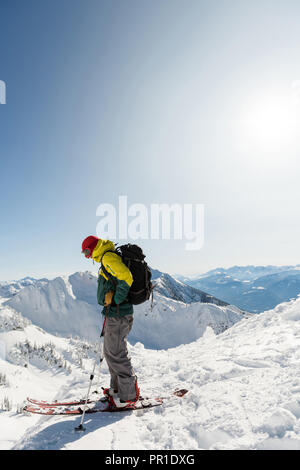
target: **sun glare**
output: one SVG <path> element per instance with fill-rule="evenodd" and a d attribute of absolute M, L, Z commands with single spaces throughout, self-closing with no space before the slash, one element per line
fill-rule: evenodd
<path fill-rule="evenodd" d="M 250 101 L 244 108 L 243 114 L 240 120 L 241 130 L 240 139 L 241 137 L 243 145 L 248 145 L 253 148 L 264 150 L 280 150 L 285 146 L 290 144 L 296 136 L 296 111 L 290 99 L 284 97 L 265 95 Z"/>

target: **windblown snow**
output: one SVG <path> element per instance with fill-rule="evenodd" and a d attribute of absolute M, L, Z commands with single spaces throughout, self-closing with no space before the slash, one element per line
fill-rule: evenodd
<path fill-rule="evenodd" d="M 88 308 L 81 310 L 87 286 L 82 286 L 77 275 L 77 284 L 68 278 L 55 284 L 59 293 L 43 302 L 49 294 L 30 300 L 29 292 L 34 292 L 35 286 L 27 286 L 10 298 L 9 305 L 3 298 L 0 307 L 0 402 L 3 410 L 0 414 L 0 449 L 196 449 L 300 449 L 300 298 L 280 305 L 274 309 L 258 315 L 243 315 L 236 307 L 194 303 L 189 305 L 157 294 L 152 313 L 149 306 L 135 310 L 135 329 L 130 340 L 129 349 L 143 395 L 168 396 L 175 388 L 187 388 L 190 392 L 183 398 L 172 397 L 159 407 L 131 412 L 88 415 L 85 434 L 73 433 L 74 427 L 79 424 L 80 417 L 48 417 L 29 415 L 20 412 L 26 396 L 47 400 L 77 398 L 85 395 L 98 344 L 83 340 L 82 331 L 76 331 L 74 325 L 80 320 L 83 327 L 89 312 L 99 332 L 101 319 L 95 303 L 96 317 Z M 55 319 L 62 322 L 62 329 L 55 329 L 46 316 L 51 314 L 49 299 L 56 315 L 62 305 L 66 309 Z M 105 361 L 100 376 L 95 378 L 94 388 L 108 385 L 109 375 Z M 41 284 L 37 287 L 42 293 L 45 285 Z M 69 335 L 78 333 L 78 339 Z"/>

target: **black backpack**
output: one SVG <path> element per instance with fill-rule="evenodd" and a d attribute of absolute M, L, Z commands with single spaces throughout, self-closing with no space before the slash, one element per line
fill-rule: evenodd
<path fill-rule="evenodd" d="M 138 305 L 150 299 L 151 293 L 152 295 L 153 286 L 151 282 L 151 271 L 147 264 L 144 260 L 145 256 L 142 250 L 138 245 L 131 244 L 127 244 L 118 247 L 114 250 L 109 250 L 104 253 L 101 259 L 101 267 L 104 273 L 108 278 L 112 278 L 111 274 L 107 272 L 107 271 L 102 263 L 103 256 L 108 252 L 112 252 L 117 254 L 122 258 L 122 262 L 127 266 L 131 273 L 133 278 L 133 282 L 130 288 L 127 298 L 128 302 L 134 305 Z"/>

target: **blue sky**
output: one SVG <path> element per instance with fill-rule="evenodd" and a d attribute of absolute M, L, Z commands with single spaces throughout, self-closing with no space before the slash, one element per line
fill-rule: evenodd
<path fill-rule="evenodd" d="M 127 195 L 129 204 L 140 203 L 149 207 L 151 203 L 205 204 L 205 242 L 201 251 L 185 251 L 185 240 L 140 240 L 151 266 L 169 272 L 186 274 L 206 271 L 211 268 L 239 264 L 299 264 L 300 224 L 298 214 L 300 164 L 298 158 L 300 143 L 297 130 L 300 114 L 298 99 L 300 29 L 298 23 L 300 5 L 298 1 L 176 0 L 26 0 L 0 0 L 0 80 L 6 81 L 7 103 L 0 106 L 0 185 L 1 189 L 0 280 L 32 276 L 39 276 L 97 268 L 80 255 L 81 240 L 86 236 L 95 233 L 97 224 L 96 209 L 102 202 L 117 205 L 119 195 Z"/>

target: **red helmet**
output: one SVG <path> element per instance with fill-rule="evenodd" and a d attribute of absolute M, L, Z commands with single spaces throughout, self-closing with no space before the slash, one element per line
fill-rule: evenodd
<path fill-rule="evenodd" d="M 87 236 L 82 243 L 82 252 L 85 256 L 86 258 L 90 258 L 92 255 L 92 253 L 96 246 L 99 240 L 100 239 L 94 236 Z"/>

